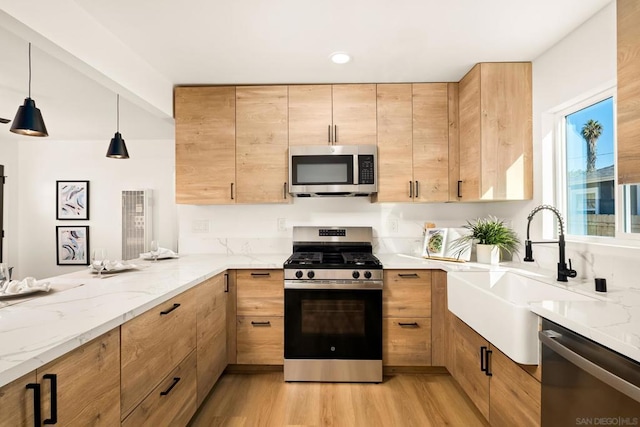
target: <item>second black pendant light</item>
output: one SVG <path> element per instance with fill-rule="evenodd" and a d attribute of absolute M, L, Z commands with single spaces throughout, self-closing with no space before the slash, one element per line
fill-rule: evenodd
<path fill-rule="evenodd" d="M 119 93 L 117 96 L 117 130 L 114 136 L 111 140 L 106 156 L 110 158 L 124 159 L 128 159 L 129 155 L 123 138 L 119 131 Z"/>
<path fill-rule="evenodd" d="M 23 105 L 19 107 L 10 130 L 11 132 L 28 136 L 47 137 L 48 133 L 40 110 L 36 107 L 35 102 L 31 97 L 31 43 L 29 43 L 29 67 L 28 96 L 25 100 Z"/>

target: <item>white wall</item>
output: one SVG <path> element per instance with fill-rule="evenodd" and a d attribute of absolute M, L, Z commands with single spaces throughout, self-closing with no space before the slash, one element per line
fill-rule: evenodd
<path fill-rule="evenodd" d="M 540 204 L 556 204 L 553 193 L 554 149 L 553 133 L 554 127 L 553 112 L 583 97 L 597 93 L 616 84 L 616 19 L 615 2 L 612 2 L 569 35 L 533 61 L 533 130 L 534 152 L 534 199 L 527 203 L 495 205 L 495 212 L 504 217 L 511 218 L 516 229 L 523 237 L 526 231 L 527 217 L 532 208 Z M 567 246 L 567 254 L 581 278 L 605 277 L 613 284 L 624 286 L 633 286 L 637 270 L 634 265 L 640 254 L 638 249 L 604 245 L 569 242 Z M 554 270 L 558 259 L 558 245 L 534 245 L 534 256 L 538 265 L 545 269 Z M 555 226 L 550 213 L 545 213 L 545 226 L 543 234 L 541 213 L 536 215 L 532 223 L 532 240 L 539 240 L 543 237 L 550 237 L 549 233 Z"/>
<path fill-rule="evenodd" d="M 90 246 L 107 248 L 109 259 L 121 259 L 121 190 L 151 188 L 154 192 L 154 232 L 163 247 L 175 249 L 177 245 L 177 225 L 174 189 L 174 140 L 128 140 L 124 134 L 131 159 L 126 160 L 105 158 L 110 135 L 99 141 L 60 141 L 26 137 L 18 143 L 19 171 L 17 178 L 20 194 L 12 201 L 18 205 L 17 212 L 19 219 L 17 230 L 12 229 L 12 236 L 18 236 L 18 255 L 12 254 L 11 262 L 15 267 L 14 276 L 18 278 L 29 276 L 41 278 L 67 273 L 88 267 L 56 266 L 56 225 L 88 225 L 90 229 Z M 56 221 L 56 180 L 90 180 L 90 219 L 86 221 Z"/>
<path fill-rule="evenodd" d="M 4 223 L 5 237 L 3 240 L 3 261 L 12 266 L 17 262 L 18 244 L 18 190 L 18 143 L 8 138 L 0 137 L 0 164 L 5 166 L 4 173 L 7 177 L 4 189 Z M 10 124 L 0 125 L 0 132 L 5 130 L 8 134 Z"/>

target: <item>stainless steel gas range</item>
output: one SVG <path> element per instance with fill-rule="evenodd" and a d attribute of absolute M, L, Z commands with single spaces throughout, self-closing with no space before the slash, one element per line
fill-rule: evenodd
<path fill-rule="evenodd" d="M 293 253 L 284 265 L 285 311 L 284 318 L 284 381 L 371 382 L 382 382 L 382 298 L 383 276 L 382 264 L 372 253 L 372 227 L 293 227 Z"/>

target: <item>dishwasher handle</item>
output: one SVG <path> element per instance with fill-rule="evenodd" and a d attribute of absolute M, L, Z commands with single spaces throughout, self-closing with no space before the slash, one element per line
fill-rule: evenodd
<path fill-rule="evenodd" d="M 624 379 L 613 374 L 556 341 L 557 338 L 561 338 L 563 334 L 550 330 L 543 330 L 538 333 L 540 341 L 546 346 L 576 366 L 632 399 L 640 402 L 640 388 Z"/>

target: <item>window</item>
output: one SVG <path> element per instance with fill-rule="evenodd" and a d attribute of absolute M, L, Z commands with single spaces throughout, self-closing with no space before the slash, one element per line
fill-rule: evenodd
<path fill-rule="evenodd" d="M 567 228 L 567 234 L 577 236 L 616 237 L 616 193 L 614 97 L 611 92 L 585 101 L 559 113 L 561 147 L 563 152 L 561 165 L 561 203 L 563 207 Z M 637 189 L 628 198 L 630 203 L 634 203 L 635 213 L 640 208 Z M 640 222 L 635 225 L 640 229 Z"/>

